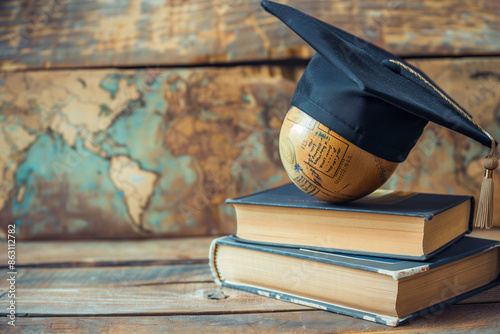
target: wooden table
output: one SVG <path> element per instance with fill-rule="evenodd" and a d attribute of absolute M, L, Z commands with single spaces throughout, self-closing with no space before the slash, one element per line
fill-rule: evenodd
<path fill-rule="evenodd" d="M 17 242 L 16 317 L 16 327 L 7 326 L 6 309 L 8 303 L 6 277 L 7 269 L 5 265 L 1 268 L 0 299 L 0 327 L 4 333 L 124 332 L 145 333 L 163 332 L 196 333 L 241 333 L 246 332 L 269 333 L 327 333 L 364 332 L 371 333 L 388 332 L 409 333 L 424 331 L 431 333 L 500 333 L 500 287 L 492 289 L 444 310 L 395 328 L 263 297 L 227 288 L 220 288 L 213 283 L 207 263 L 208 246 L 213 237 L 199 238 L 161 239 L 142 241 L 81 241 Z M 499 239 L 500 233 L 497 229 L 492 235 Z M 6 263 L 5 253 L 1 263 Z M 0 247 L 7 248 L 4 242 Z"/>

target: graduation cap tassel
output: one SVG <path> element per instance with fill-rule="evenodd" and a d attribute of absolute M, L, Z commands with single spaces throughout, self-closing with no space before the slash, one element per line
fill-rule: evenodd
<path fill-rule="evenodd" d="M 408 66 L 396 60 L 390 59 L 389 62 L 396 64 L 404 68 L 413 74 L 434 90 L 437 93 L 465 118 L 483 132 L 491 141 L 491 151 L 489 155 L 485 157 L 484 163 L 485 171 L 485 175 L 483 179 L 478 203 L 475 227 L 490 229 L 492 227 L 493 213 L 493 206 L 494 186 L 493 177 L 494 171 L 499 165 L 499 158 L 496 152 L 496 142 L 493 137 L 478 125 L 474 121 L 469 114 L 464 111 L 439 90 L 435 87 L 427 80 Z"/>
<path fill-rule="evenodd" d="M 475 227 L 484 228 L 488 229 L 492 227 L 493 213 L 493 201 L 494 189 L 493 176 L 494 170 L 498 167 L 499 163 L 499 158 L 496 154 L 495 139 L 494 141 L 492 137 L 492 145 L 490 155 L 486 156 L 484 161 L 485 175 L 481 187 L 480 195 L 478 203 L 477 214 L 475 223 Z M 492 136 L 488 135 L 490 138 Z"/>

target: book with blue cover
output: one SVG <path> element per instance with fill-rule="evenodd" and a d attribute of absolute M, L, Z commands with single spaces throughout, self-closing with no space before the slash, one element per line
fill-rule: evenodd
<path fill-rule="evenodd" d="M 228 199 L 226 203 L 233 205 L 237 216 L 237 237 L 253 242 L 270 245 L 282 245 L 329 251 L 418 260 L 426 260 L 440 251 L 472 230 L 474 207 L 474 198 L 470 196 L 443 194 L 430 194 L 383 190 L 379 190 L 361 199 L 346 203 L 332 203 L 319 200 L 304 193 L 293 184 L 282 186 L 235 199 Z"/>
<path fill-rule="evenodd" d="M 356 255 L 322 252 L 316 250 L 264 245 L 246 242 L 234 237 L 227 236 L 213 240 L 210 250 L 210 265 L 215 282 L 221 285 L 242 290 L 261 295 L 393 326 L 409 320 L 441 309 L 448 305 L 462 300 L 499 284 L 500 258 L 500 241 L 466 237 L 460 239 L 426 262 Z"/>

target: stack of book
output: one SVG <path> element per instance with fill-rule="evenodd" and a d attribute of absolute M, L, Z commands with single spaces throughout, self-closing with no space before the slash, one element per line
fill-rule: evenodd
<path fill-rule="evenodd" d="M 221 285 L 287 301 L 394 326 L 400 323 L 442 308 L 499 284 L 500 258 L 500 242 L 464 236 L 472 230 L 474 197 L 466 196 L 412 193 L 379 190 L 364 198 L 350 203 L 336 204 L 318 200 L 304 193 L 291 183 L 284 186 L 247 196 L 225 201 L 235 207 L 237 218 L 237 234 L 216 239 L 212 243 L 210 251 L 210 265 L 215 281 Z"/>

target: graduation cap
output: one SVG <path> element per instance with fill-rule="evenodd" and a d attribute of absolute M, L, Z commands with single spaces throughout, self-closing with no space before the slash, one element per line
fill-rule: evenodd
<path fill-rule="evenodd" d="M 474 122 L 471 116 L 421 71 L 398 57 L 372 44 L 324 22 L 314 18 L 288 6 L 264 0 L 261 4 L 265 10 L 277 17 L 309 44 L 317 53 L 313 56 L 297 85 L 291 104 L 334 131 L 362 149 L 388 161 L 399 162 L 404 161 L 422 133 L 426 124 L 431 121 L 460 133 L 490 148 L 491 152 L 485 159 L 486 172 L 481 189 L 476 226 L 490 228 L 492 219 L 493 193 L 493 171 L 498 165 L 498 158 L 495 153 L 497 144 L 491 135 Z"/>

